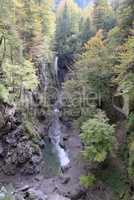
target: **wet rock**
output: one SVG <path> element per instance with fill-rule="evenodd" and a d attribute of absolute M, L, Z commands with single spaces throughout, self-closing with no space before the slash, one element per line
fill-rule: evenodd
<path fill-rule="evenodd" d="M 61 183 L 64 184 L 68 184 L 71 178 L 72 177 L 63 177 L 65 176 L 61 177 Z"/>
<path fill-rule="evenodd" d="M 67 172 L 71 167 L 70 162 L 68 165 L 64 166 L 61 167 L 61 170 L 63 174 Z"/>
<path fill-rule="evenodd" d="M 59 145 L 60 145 L 61 148 L 66 149 L 64 141 L 60 141 Z"/>
<path fill-rule="evenodd" d="M 38 119 L 41 121 L 42 121 L 46 119 L 46 112 L 45 111 L 41 111 L 38 115 Z"/>
<path fill-rule="evenodd" d="M 32 188 L 28 190 L 26 194 L 26 199 L 29 200 L 47 200 L 47 197 L 42 191 L 33 189 L 34 188 Z"/>
<path fill-rule="evenodd" d="M 43 148 L 45 147 L 45 143 L 43 139 L 40 141 L 39 140 L 39 145 L 42 149 Z"/>
<path fill-rule="evenodd" d="M 1 141 L 0 143 L 0 156 L 3 156 L 4 150 L 2 143 Z"/>
<path fill-rule="evenodd" d="M 33 155 L 31 159 L 31 160 L 33 164 L 37 164 L 41 162 L 42 158 L 41 157 L 37 155 Z"/>

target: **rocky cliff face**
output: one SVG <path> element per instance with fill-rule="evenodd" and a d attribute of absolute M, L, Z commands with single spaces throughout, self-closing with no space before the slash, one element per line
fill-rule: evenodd
<path fill-rule="evenodd" d="M 30 174 L 37 173 L 39 170 L 38 165 L 41 160 L 42 155 L 41 152 L 40 146 L 41 142 L 41 140 L 39 137 L 37 141 L 33 141 L 27 130 L 24 127 L 21 120 L 17 117 L 17 113 L 14 107 L 9 105 L 4 104 L 0 104 L 0 165 L 1 169 L 5 174 L 10 175 L 16 174 L 19 171 L 24 174 Z"/>

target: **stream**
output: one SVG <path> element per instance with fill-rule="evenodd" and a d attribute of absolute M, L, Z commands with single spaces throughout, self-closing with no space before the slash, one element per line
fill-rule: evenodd
<path fill-rule="evenodd" d="M 49 129 L 49 136 L 56 152 L 58 157 L 61 169 L 63 169 L 68 168 L 70 161 L 70 160 L 67 153 L 64 148 L 60 145 L 62 134 L 61 127 L 61 123 L 59 118 L 60 114 L 60 107 L 62 107 L 62 90 L 61 88 L 57 88 L 58 92 L 57 93 L 57 100 L 54 105 L 52 113 L 52 118 L 51 125 Z M 55 57 L 54 68 L 55 76 L 58 82 L 58 58 L 57 56 Z"/>

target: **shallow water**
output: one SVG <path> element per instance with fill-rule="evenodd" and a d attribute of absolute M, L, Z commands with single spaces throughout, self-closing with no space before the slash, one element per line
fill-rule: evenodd
<path fill-rule="evenodd" d="M 44 156 L 44 163 L 43 168 L 42 170 L 45 177 L 48 178 L 53 177 L 59 175 L 60 171 L 60 165 L 56 150 L 54 149 L 53 144 L 48 140 L 50 139 L 46 139 L 45 141 Z"/>

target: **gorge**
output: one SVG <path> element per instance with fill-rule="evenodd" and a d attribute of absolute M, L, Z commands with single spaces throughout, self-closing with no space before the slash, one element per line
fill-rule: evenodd
<path fill-rule="evenodd" d="M 0 2 L 0 200 L 134 200 L 134 195 L 134 81 L 134 0 L 128 0 L 48 0 L 8 0 Z"/>

